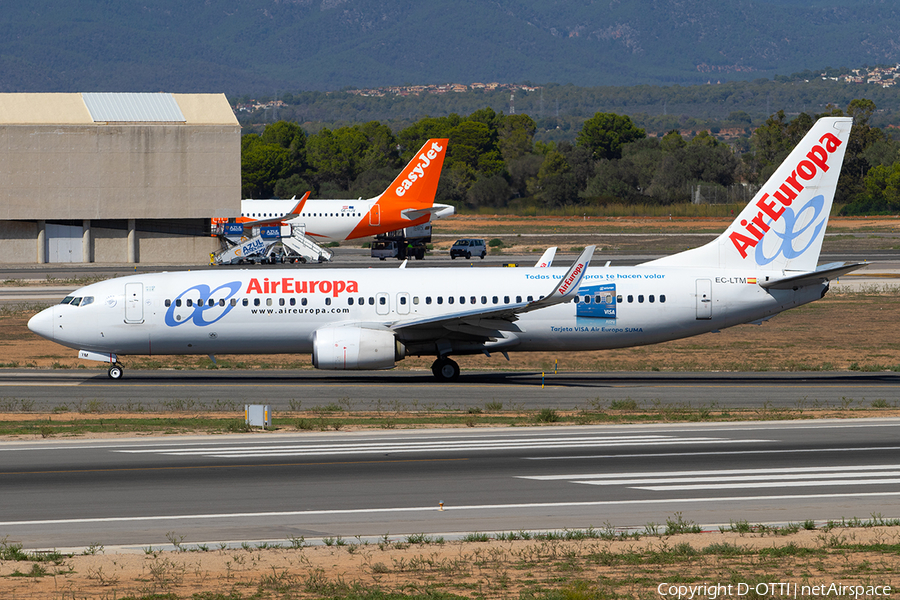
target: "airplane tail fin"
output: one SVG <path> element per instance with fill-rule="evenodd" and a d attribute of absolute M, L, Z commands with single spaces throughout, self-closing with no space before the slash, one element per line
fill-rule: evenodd
<path fill-rule="evenodd" d="M 402 204 L 403 208 L 411 209 L 431 207 L 433 204 L 447 147 L 448 139 L 429 139 L 406 166 L 403 170 L 379 198 L 378 202 L 384 209 L 393 204 Z"/>
<path fill-rule="evenodd" d="M 666 266 L 701 266 L 761 270 L 809 272 L 816 268 L 852 124 L 852 117 L 825 117 L 818 120 L 751 201 L 722 235 L 704 246 L 652 261 L 646 264 Z"/>

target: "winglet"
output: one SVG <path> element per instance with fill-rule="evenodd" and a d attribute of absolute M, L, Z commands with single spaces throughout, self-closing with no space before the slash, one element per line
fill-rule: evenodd
<path fill-rule="evenodd" d="M 272 217 L 264 219 L 243 222 L 244 228 L 249 228 L 267 225 L 282 224 L 300 215 L 306 202 L 309 197 L 311 192 L 307 191 L 304 195 L 290 211 L 284 215 L 279 217 Z M 296 199 L 295 195 L 292 199 Z"/>
<path fill-rule="evenodd" d="M 586 247 L 580 256 L 579 256 L 549 295 L 528 304 L 519 312 L 528 312 L 568 301 L 572 296 L 576 295 L 582 280 L 586 273 L 595 248 L 594 244 Z"/>
<path fill-rule="evenodd" d="M 586 272 L 593 254 L 595 248 L 594 244 L 586 247 L 582 253 L 569 269 L 553 292 L 546 299 L 554 298 L 561 299 L 566 299 L 575 295 Z"/>
<path fill-rule="evenodd" d="M 285 215 L 284 219 L 287 219 L 291 217 L 299 216 L 302 212 L 303 208 L 311 193 L 311 191 L 307 191 L 300 200 L 291 211 Z"/>

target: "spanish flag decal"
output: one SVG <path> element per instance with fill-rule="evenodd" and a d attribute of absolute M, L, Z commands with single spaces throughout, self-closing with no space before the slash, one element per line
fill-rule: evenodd
<path fill-rule="evenodd" d="M 747 279 L 747 283 L 750 284 L 756 284 L 757 282 L 757 278 L 755 277 L 748 277 Z"/>

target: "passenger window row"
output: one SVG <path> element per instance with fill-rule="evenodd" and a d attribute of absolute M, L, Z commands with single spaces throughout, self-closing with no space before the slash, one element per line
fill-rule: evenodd
<path fill-rule="evenodd" d="M 434 303 L 438 305 L 449 304 L 467 304 L 496 305 L 501 304 L 501 297 L 497 296 L 459 296 L 437 297 L 425 296 L 424 303 L 429 306 Z M 206 305 L 210 307 L 217 305 L 223 307 L 227 304 L 225 299 L 194 300 L 190 298 L 184 300 L 180 299 L 173 300 L 176 307 L 184 305 L 189 307 Z M 373 306 L 377 303 L 383 306 L 387 304 L 387 296 L 376 297 L 348 297 L 347 302 L 349 306 L 357 305 L 362 306 L 367 304 Z M 573 301 L 584 304 L 599 303 L 612 304 L 614 297 L 610 294 L 603 295 L 575 296 Z M 93 302 L 94 298 L 90 296 L 82 298 L 69 296 L 63 299 L 61 303 L 76 306 L 85 306 Z M 282 297 L 278 299 L 278 306 L 296 306 L 299 300 L 293 297 L 286 299 Z M 502 296 L 502 304 L 512 304 L 512 296 Z M 646 300 L 650 303 L 656 302 L 657 297 L 652 294 L 646 296 Z M 243 298 L 240 302 L 243 307 L 250 306 L 250 298 Z M 407 296 L 400 296 L 398 301 L 400 305 L 407 305 Z M 262 298 L 253 298 L 253 306 L 262 306 Z M 305 296 L 299 299 L 300 306 L 306 306 L 309 302 Z M 626 296 L 627 303 L 635 303 L 635 296 L 630 294 Z M 273 297 L 265 298 L 265 306 L 273 306 Z M 645 297 L 642 293 L 637 296 L 637 303 L 645 303 Z M 419 296 L 412 296 L 412 304 L 418 305 L 420 301 Z M 623 303 L 623 296 L 618 294 L 615 298 L 615 303 Z M 519 295 L 515 297 L 515 304 L 523 303 L 523 297 Z M 238 300 L 232 297 L 229 302 L 232 307 L 237 306 Z M 660 303 L 666 303 L 666 295 L 657 296 Z M 325 304 L 330 306 L 333 298 L 325 297 Z M 534 297 L 529 295 L 525 298 L 528 303 L 534 301 Z M 170 307 L 173 301 L 166 298 L 165 306 Z"/>
<path fill-rule="evenodd" d="M 649 303 L 655 303 L 656 297 L 652 294 L 646 297 Z M 645 296 L 641 294 L 637 296 L 637 302 L 642 304 L 645 300 Z M 634 303 L 634 295 L 627 295 L 627 303 Z M 666 303 L 666 295 L 659 295 L 659 303 Z M 621 301 L 621 296 L 619 296 L 619 301 Z"/>
<path fill-rule="evenodd" d="M 332 217 L 336 216 L 357 217 L 361 217 L 363 213 L 352 213 L 340 212 L 338 213 L 301 213 L 299 217 Z M 284 217 L 286 213 L 279 214 L 273 213 L 252 213 L 248 214 L 242 213 L 242 217 L 253 217 L 266 218 L 271 217 L 280 218 Z"/>
<path fill-rule="evenodd" d="M 480 303 L 483 305 L 492 304 L 496 305 L 501 303 L 500 296 L 491 296 L 489 301 L 489 296 L 480 296 Z M 467 302 L 474 305 L 479 303 L 479 297 L 473 296 L 468 297 L 459 295 L 458 300 L 459 304 L 466 304 Z M 442 295 L 434 298 L 430 296 L 425 296 L 425 304 L 429 305 L 434 302 L 439 305 L 443 304 L 445 299 Z M 502 296 L 502 304 L 509 304 L 513 301 L 510 296 Z M 448 296 L 446 299 L 447 304 L 454 304 L 458 298 L 453 296 Z M 515 303 L 522 303 L 522 296 L 515 296 Z M 533 302 L 533 296 L 527 296 L 527 302 Z M 418 297 L 413 297 L 413 303 L 418 305 Z"/>

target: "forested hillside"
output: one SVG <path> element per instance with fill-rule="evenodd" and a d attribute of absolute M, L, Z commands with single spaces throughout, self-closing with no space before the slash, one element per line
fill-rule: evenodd
<path fill-rule="evenodd" d="M 356 90 L 337 92 L 286 92 L 278 95 L 232 96 L 230 100 L 245 131 L 258 132 L 267 123 L 283 120 L 301 123 L 307 130 L 314 131 L 323 126 L 331 128 L 376 120 L 398 132 L 423 118 L 470 114 L 487 106 L 499 113 L 513 112 L 531 115 L 537 125 L 537 140 L 573 141 L 583 122 L 597 112 L 612 112 L 629 115 L 636 124 L 653 134 L 663 134 L 675 128 L 687 132 L 703 130 L 750 133 L 776 111 L 783 110 L 788 116 L 826 112 L 830 106 L 845 107 L 855 98 L 866 97 L 878 106 L 871 118 L 872 124 L 881 127 L 900 124 L 900 85 L 885 87 L 881 85 L 846 83 L 822 77 L 824 70 L 781 76 L 777 79 L 690 86 L 664 86 L 582 87 L 553 84 L 539 87 L 511 86 L 495 90 L 476 89 L 463 92 L 401 94 L 375 91 L 362 93 Z"/>
<path fill-rule="evenodd" d="M 711 0 L 599 2 L 528 0 L 460 0 L 453 2 L 420 2 L 412 0 L 253 0 L 106 2 L 87 0 L 34 0 L 27 2 L 5 2 L 0 13 L 0 91 L 137 91 L 271 93 L 287 90 L 322 90 L 410 83 L 521 81 L 580 85 L 687 84 L 772 77 L 811 68 L 885 63 L 900 60 L 900 9 L 896 3 L 865 0 Z"/>
<path fill-rule="evenodd" d="M 834 107 L 820 114 L 801 113 L 791 120 L 781 110 L 750 134 L 746 144 L 729 145 L 704 130 L 689 138 L 674 130 L 661 137 L 651 137 L 628 116 L 600 111 L 585 121 L 570 142 L 535 142 L 536 121 L 526 114 L 506 115 L 485 107 L 467 116 L 425 117 L 397 132 L 377 121 L 335 128 L 322 128 L 309 135 L 299 124 L 280 121 L 269 125 L 260 133 L 242 136 L 243 195 L 247 198 L 290 197 L 311 190 L 316 198 L 374 197 L 387 188 L 402 166 L 428 138 L 450 138 L 437 198 L 468 210 L 508 208 L 527 214 L 565 206 L 611 204 L 673 205 L 697 199 L 697 194 L 740 203 L 748 201 L 758 185 L 772 173 L 820 115 L 847 115 L 855 118 L 836 199 L 851 214 L 900 211 L 900 145 L 870 121 L 877 108 L 873 101 L 856 99 L 843 109 Z"/>

